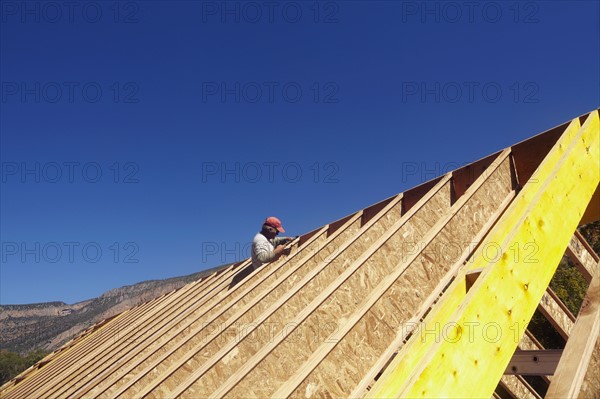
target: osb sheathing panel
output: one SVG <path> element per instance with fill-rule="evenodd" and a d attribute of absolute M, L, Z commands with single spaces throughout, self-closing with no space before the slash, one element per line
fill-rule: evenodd
<path fill-rule="evenodd" d="M 445 177 L 441 176 L 421 184 L 408 190 L 403 193 L 403 212 L 405 213 L 409 211 L 416 204 L 420 201 L 423 196 L 429 192 L 436 185 Z"/>
<path fill-rule="evenodd" d="M 600 337 L 596 342 L 584 379 L 578 398 L 583 399 L 600 398 Z"/>
<path fill-rule="evenodd" d="M 201 309 L 219 292 L 228 285 L 232 274 L 232 270 L 228 270 L 218 277 L 213 284 L 205 289 L 199 286 L 177 297 L 163 309 L 159 313 L 160 307 L 155 307 L 157 312 L 147 319 L 140 322 L 129 334 L 118 336 L 113 340 L 106 341 L 107 347 L 100 353 L 93 354 L 93 362 L 77 371 L 84 371 L 83 375 L 79 375 L 70 382 L 61 377 L 62 382 L 68 386 L 66 390 L 60 391 L 60 395 L 72 397 L 74 392 L 93 377 L 103 372 L 115 363 L 115 358 L 123 358 L 131 351 L 144 344 L 147 340 L 151 342 L 151 337 L 157 338 L 163 335 L 166 330 L 176 323 L 182 322 Z M 75 377 L 78 373 L 74 373 L 68 378 Z M 56 397 L 56 393 L 49 397 Z M 146 313 L 149 317 L 151 312 Z"/>
<path fill-rule="evenodd" d="M 330 262 L 318 265 L 317 269 L 322 269 L 313 278 L 306 282 L 298 282 L 298 286 L 292 291 L 290 286 L 283 288 L 281 297 L 284 293 L 291 292 L 295 293 L 285 303 L 273 313 L 268 316 L 248 338 L 240 338 L 232 352 L 217 363 L 201 377 L 188 393 L 194 397 L 205 397 L 215 389 L 232 373 L 275 336 L 280 333 L 287 323 L 299 313 L 353 261 L 359 257 L 365 250 L 395 222 L 400 219 L 401 203 L 397 202 L 383 217 L 373 221 L 371 227 L 363 231 L 345 247 L 328 256 Z M 168 394 L 177 384 L 181 383 L 183 374 L 179 372 L 153 392 L 157 397 L 162 397 Z M 264 311 L 264 306 L 256 306 L 247 312 L 248 317 L 247 324 L 252 322 Z M 272 305 L 273 301 L 268 301 L 264 298 L 265 305 Z M 197 369 L 197 364 L 191 363 L 192 369 Z"/>
<path fill-rule="evenodd" d="M 181 320 L 185 317 L 185 312 L 197 306 L 201 306 L 204 301 L 214 294 L 215 284 L 219 282 L 226 282 L 227 276 L 231 275 L 232 268 L 228 270 L 202 282 L 189 284 L 178 290 L 174 291 L 172 296 L 166 297 L 155 303 L 143 315 L 129 322 L 126 330 L 114 331 L 114 335 L 110 337 L 103 337 L 103 345 L 96 348 L 92 351 L 88 351 L 86 357 L 79 357 L 71 362 L 74 368 L 63 367 L 61 371 L 67 375 L 55 374 L 58 382 L 52 383 L 53 387 L 48 395 L 44 395 L 42 389 L 37 389 L 35 396 L 39 398 L 47 397 L 72 397 L 71 393 L 80 386 L 82 381 L 86 382 L 114 364 L 117 357 L 121 359 L 145 340 L 149 336 L 149 332 L 157 331 L 156 326 L 162 326 L 169 323 L 172 318 L 182 315 Z"/>
<path fill-rule="evenodd" d="M 187 342 L 153 368 L 150 372 L 137 382 L 124 393 L 122 397 L 136 397 L 137 392 L 163 373 L 170 367 L 183 359 L 187 360 L 200 350 L 195 363 L 204 361 L 209 358 L 221 347 L 231 340 L 236 338 L 247 324 L 251 322 L 260 313 L 258 309 L 266 309 L 270 304 L 283 295 L 297 279 L 306 274 L 318 263 L 315 258 L 321 255 L 321 251 L 333 251 L 346 240 L 357 232 L 360 227 L 360 217 L 357 220 L 326 243 L 320 241 L 306 252 L 309 260 L 302 265 L 300 263 L 304 257 L 293 257 L 282 267 L 278 263 L 274 272 L 258 286 L 241 297 L 237 297 L 234 305 L 212 320 L 207 317 L 198 320 L 184 331 L 188 334 L 177 336 L 169 347 L 174 348 L 178 342 L 188 338 Z M 153 366 L 158 358 L 168 351 L 165 347 L 160 350 L 126 376 L 108 391 L 111 395 L 123 384 L 143 370 L 149 365 Z M 259 301 L 255 310 L 243 311 L 249 306 L 253 305 L 256 298 L 274 284 L 279 284 L 268 296 Z M 289 278 L 281 279 L 283 275 L 292 271 L 297 264 L 301 266 Z M 190 368 L 186 363 L 182 368 L 186 375 L 190 372 Z M 188 335 L 198 329 L 202 329 L 189 339 Z"/>
<path fill-rule="evenodd" d="M 454 192 L 457 198 L 463 195 L 466 191 L 476 180 L 490 165 L 500 154 L 502 152 L 497 152 L 470 164 L 466 165 L 455 171 L 453 171 L 453 182 Z"/>
<path fill-rule="evenodd" d="M 151 372 L 126 391 L 124 397 L 136 397 L 137 392 L 148 384 L 152 383 L 156 376 L 161 376 L 169 367 L 174 366 L 183 361 L 196 364 L 203 362 L 231 341 L 235 341 L 244 328 L 252 322 L 256 316 L 283 295 L 300 278 L 308 273 L 318 263 L 317 257 L 321 256 L 322 251 L 333 252 L 346 240 L 357 232 L 360 227 L 360 217 L 355 222 L 333 236 L 322 248 L 314 247 L 309 254 L 309 260 L 300 265 L 299 269 L 294 270 L 293 265 L 286 265 L 276 269 L 274 274 L 264 283 L 243 297 L 231 308 L 210 323 L 205 325 L 205 328 L 169 357 L 153 368 Z M 169 378 L 178 381 L 193 370 L 185 363 L 180 371 L 181 375 L 175 375 Z M 272 290 L 266 297 L 261 299 L 258 295 L 265 295 L 266 290 Z M 200 323 L 207 323 L 201 319 Z M 258 299 L 258 304 L 253 305 Z M 189 360 L 195 356 L 195 360 Z"/>
<path fill-rule="evenodd" d="M 129 350 L 123 350 L 120 355 L 120 363 L 118 364 L 111 362 L 106 365 L 111 366 L 100 374 L 94 375 L 95 379 L 86 384 L 85 390 L 77 392 L 77 396 L 89 397 L 91 394 L 87 391 L 91 389 L 95 397 L 98 393 L 102 392 L 103 388 L 119 380 L 123 373 L 131 368 L 136 364 L 142 361 L 140 354 L 149 354 L 151 349 L 162 346 L 167 343 L 182 326 L 196 319 L 214 306 L 214 301 L 218 293 L 225 289 L 231 278 L 223 280 L 219 290 L 215 291 L 215 294 L 209 296 L 210 301 L 197 301 L 190 299 L 180 304 L 180 306 L 169 312 L 170 318 L 151 329 L 146 330 L 143 336 L 137 339 L 136 346 Z"/>
<path fill-rule="evenodd" d="M 336 290 L 303 321 L 293 320 L 300 323 L 298 329 L 277 346 L 255 369 L 242 380 L 228 396 L 235 397 L 246 395 L 264 397 L 272 394 L 277 387 L 289 377 L 328 336 L 335 331 L 384 278 L 397 266 L 406 255 L 405 242 L 417 242 L 450 207 L 450 186 L 449 182 L 420 209 L 353 273 L 336 289 L 336 285 L 326 290 Z M 270 384 L 257 384 L 269 378 Z"/>
<path fill-rule="evenodd" d="M 364 209 L 362 217 L 363 225 L 365 224 L 374 217 L 392 201 L 396 199 L 398 196 L 393 196 L 368 207 Z"/>
<path fill-rule="evenodd" d="M 521 350 L 540 350 L 544 349 L 542 345 L 536 340 L 532 339 L 530 335 L 531 334 L 528 330 L 522 336 L 519 342 L 518 348 Z M 516 329 L 512 331 L 509 333 L 514 333 L 516 335 L 517 331 Z"/>
<path fill-rule="evenodd" d="M 500 382 L 504 387 L 507 390 L 516 397 L 520 399 L 539 399 L 539 396 L 533 393 L 531 389 L 524 383 L 522 379 L 515 375 L 503 375 Z"/>
<path fill-rule="evenodd" d="M 580 234 L 576 232 L 570 241 L 566 253 L 569 258 L 573 261 L 588 283 L 592 279 L 592 275 L 597 266 L 597 262 L 596 258 L 592 252 L 594 250 L 583 242 L 584 238 Z"/>
<path fill-rule="evenodd" d="M 559 334 L 566 340 L 571 332 L 574 324 L 572 319 L 563 309 L 556 300 L 555 297 L 548 292 L 546 292 L 542 297 L 538 308 L 544 316 L 554 327 Z"/>
<path fill-rule="evenodd" d="M 163 312 L 168 311 L 179 301 L 194 298 L 201 293 L 200 284 L 191 284 L 179 290 L 174 291 L 169 295 L 149 304 L 145 307 L 146 311 L 137 312 L 128 319 L 128 323 L 119 330 L 113 329 L 114 325 L 109 324 L 103 329 L 90 337 L 88 344 L 96 343 L 92 347 L 91 344 L 83 354 L 75 352 L 66 353 L 62 361 L 52 365 L 59 370 L 51 370 L 51 368 L 41 369 L 45 376 L 45 385 L 50 388 L 49 397 L 56 397 L 55 389 L 61 391 L 64 387 L 69 391 L 73 388 L 75 379 L 83 370 L 86 374 L 91 372 L 97 367 L 102 366 L 101 359 L 109 359 L 119 355 L 120 351 L 136 343 L 136 339 L 148 328 L 163 317 Z M 40 398 L 48 396 L 39 385 L 36 389 L 35 397 Z M 108 338 L 105 333 L 113 333 Z"/>
<path fill-rule="evenodd" d="M 245 279 L 232 289 L 223 289 L 208 303 L 190 315 L 183 321 L 172 326 L 161 335 L 160 339 L 152 341 L 149 346 L 136 354 L 134 359 L 119 365 L 118 369 L 91 390 L 87 396 L 94 397 L 110 387 L 109 393 L 114 392 L 124 384 L 129 382 L 133 376 L 138 374 L 147 365 L 155 362 L 189 337 L 193 330 L 205 327 L 210 328 L 208 321 L 213 319 L 218 314 L 223 312 L 223 308 L 237 299 L 248 289 L 254 285 L 260 284 L 261 279 L 267 279 L 281 263 L 287 262 L 286 266 L 295 264 L 304 254 L 316 253 L 326 239 L 326 230 L 305 246 L 295 249 L 289 258 L 267 264 L 251 276 Z"/>
<path fill-rule="evenodd" d="M 454 263 L 460 254 L 458 247 L 462 249 L 467 247 L 512 190 L 508 158 L 499 167 L 463 206 L 458 212 L 423 250 L 420 254 L 375 304 L 359 321 L 299 387 L 292 396 L 320 397 L 325 396 L 341 397 L 348 396 L 401 330 L 402 324 L 415 315 L 420 308 L 423 300 L 430 294 L 442 277 Z"/>
<path fill-rule="evenodd" d="M 59 357 L 52 362 L 37 371 L 33 371 L 27 379 L 21 383 L 5 397 L 27 397 L 26 392 L 31 392 L 35 384 L 39 388 L 43 383 L 59 373 L 71 364 L 85 356 L 87 353 L 107 340 L 115 338 L 119 332 L 124 330 L 129 322 L 138 317 L 165 298 L 175 293 L 171 292 L 144 304 L 127 312 L 120 317 L 112 320 L 110 324 L 106 325 L 90 337 L 89 332 L 83 334 L 87 337 L 85 341 L 80 341 L 72 347 L 59 350 Z"/>

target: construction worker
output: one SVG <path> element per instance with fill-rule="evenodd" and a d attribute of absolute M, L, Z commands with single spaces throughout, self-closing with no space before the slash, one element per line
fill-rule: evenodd
<path fill-rule="evenodd" d="M 290 237 L 277 237 L 278 234 L 285 232 L 279 219 L 275 217 L 268 217 L 263 224 L 260 232 L 255 235 L 252 245 L 252 265 L 255 270 L 264 264 L 278 259 L 283 254 L 289 254 L 289 249 L 285 249 L 285 245 L 294 239 Z"/>

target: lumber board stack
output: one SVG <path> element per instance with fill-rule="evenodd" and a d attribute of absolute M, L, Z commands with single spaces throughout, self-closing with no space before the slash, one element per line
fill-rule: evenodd
<path fill-rule="evenodd" d="M 579 223 L 595 213 L 600 170 L 599 113 L 595 111 L 303 235 L 290 244 L 292 253 L 255 271 L 247 260 L 101 322 L 0 388 L 0 398 L 55 398 L 360 397 L 506 397 L 523 398 L 600 396 L 600 379 L 590 370 L 599 363 L 598 324 L 598 256 L 575 230 Z M 566 342 L 552 373 L 540 374 L 536 385 L 523 374 L 505 372 L 516 350 L 547 351 L 526 326 L 537 309 Z M 548 285 L 563 254 L 570 257 L 590 285 L 579 315 L 572 314 Z"/>

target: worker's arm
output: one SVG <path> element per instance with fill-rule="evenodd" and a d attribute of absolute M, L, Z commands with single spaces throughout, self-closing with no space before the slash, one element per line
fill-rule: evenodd
<path fill-rule="evenodd" d="M 273 239 L 273 242 L 275 246 L 282 245 L 284 245 L 294 240 L 294 237 L 277 237 Z"/>
<path fill-rule="evenodd" d="M 277 260 L 285 250 L 285 247 L 282 245 L 278 245 L 273 251 L 267 250 L 258 251 L 256 255 L 258 260 L 263 263 L 271 262 L 272 261 Z"/>
<path fill-rule="evenodd" d="M 278 245 L 272 250 L 268 244 L 264 243 L 265 244 L 258 244 L 256 247 L 256 257 L 260 262 L 265 263 L 273 261 L 279 258 L 285 249 L 283 245 Z"/>

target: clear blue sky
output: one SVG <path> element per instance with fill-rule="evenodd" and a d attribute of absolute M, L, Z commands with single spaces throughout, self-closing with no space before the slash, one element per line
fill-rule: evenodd
<path fill-rule="evenodd" d="M 141 281 L 188 274 L 248 256 L 248 244 L 266 216 L 279 216 L 290 235 L 300 235 L 600 106 L 599 6 L 597 1 L 470 2 L 356 1 L 237 2 L 185 1 L 20 2 L 0 0 L 0 24 L 1 234 L 0 305 L 60 300 L 72 303 L 99 295 L 109 289 Z"/>

